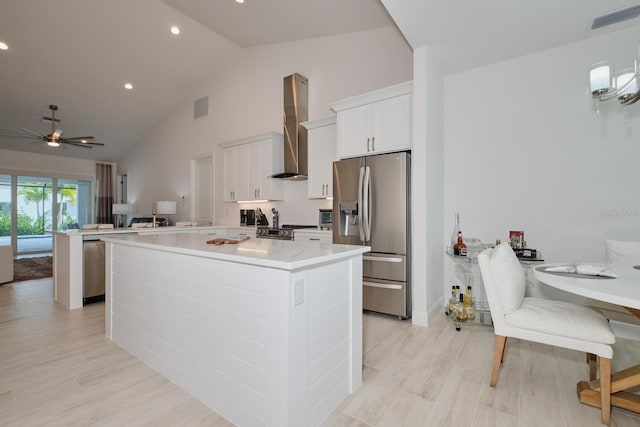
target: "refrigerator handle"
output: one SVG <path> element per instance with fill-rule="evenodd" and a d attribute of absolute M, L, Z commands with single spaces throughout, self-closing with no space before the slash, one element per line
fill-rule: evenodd
<path fill-rule="evenodd" d="M 364 242 L 365 240 L 364 230 L 364 226 L 363 221 L 364 221 L 363 208 L 363 185 L 364 171 L 364 167 L 360 167 L 358 187 L 358 225 L 360 240 Z"/>
<path fill-rule="evenodd" d="M 370 168 L 371 167 L 367 166 L 365 172 L 365 186 L 364 192 L 366 211 L 366 226 L 365 235 L 366 241 L 370 241 L 371 239 L 372 217 L 373 211 L 372 207 L 373 203 L 371 188 L 371 173 Z"/>

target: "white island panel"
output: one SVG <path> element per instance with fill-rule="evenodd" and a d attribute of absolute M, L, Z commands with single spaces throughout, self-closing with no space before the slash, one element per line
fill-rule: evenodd
<path fill-rule="evenodd" d="M 84 265 L 83 242 L 87 240 L 98 240 L 103 237 L 145 234 L 174 233 L 189 233 L 210 232 L 214 230 L 223 231 L 223 226 L 203 226 L 181 227 L 169 226 L 171 227 L 142 228 L 88 229 L 90 230 L 73 229 L 62 231 L 50 231 L 53 235 L 53 267 L 54 289 L 54 300 L 60 303 L 70 310 L 83 307 L 83 283 Z"/>
<path fill-rule="evenodd" d="M 360 385 L 362 365 L 361 251 L 349 251 L 343 246 L 338 260 L 325 251 L 316 252 L 315 260 L 300 258 L 306 246 L 288 247 L 288 253 L 295 254 L 294 270 L 262 266 L 261 251 L 248 258 L 246 263 L 215 258 L 216 250 L 227 258 L 240 248 L 206 247 L 202 256 L 194 256 L 194 240 L 181 241 L 189 253 L 178 253 L 176 241 L 164 236 L 163 243 L 172 242 L 168 247 L 153 248 L 148 238 L 139 237 L 136 242 L 107 239 L 107 336 L 237 425 L 298 426 L 318 426 L 347 395 Z M 257 242 L 262 251 L 279 246 Z"/>

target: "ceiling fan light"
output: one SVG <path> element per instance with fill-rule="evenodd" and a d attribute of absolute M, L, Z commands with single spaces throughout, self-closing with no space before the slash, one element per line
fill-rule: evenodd
<path fill-rule="evenodd" d="M 50 141 L 48 141 L 47 144 L 52 147 L 59 147 L 60 145 L 60 143 L 56 141 L 52 140 Z"/>
<path fill-rule="evenodd" d="M 87 140 L 86 139 L 82 139 L 80 142 L 84 144 L 88 143 L 87 142 Z"/>

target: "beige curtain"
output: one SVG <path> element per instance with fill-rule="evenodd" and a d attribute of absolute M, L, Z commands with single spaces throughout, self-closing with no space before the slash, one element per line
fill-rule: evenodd
<path fill-rule="evenodd" d="M 96 170 L 97 190 L 96 195 L 96 222 L 99 224 L 106 224 L 113 223 L 112 209 L 112 205 L 114 202 L 114 194 L 112 168 L 112 164 L 96 163 Z"/>

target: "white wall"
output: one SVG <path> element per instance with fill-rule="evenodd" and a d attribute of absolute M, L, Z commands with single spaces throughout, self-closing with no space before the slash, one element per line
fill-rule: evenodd
<path fill-rule="evenodd" d="M 80 159 L 49 155 L 0 149 L 0 174 L 63 178 L 69 179 L 86 180 L 95 181 L 95 162 L 91 160 Z"/>
<path fill-rule="evenodd" d="M 484 241 L 507 240 L 509 230 L 524 230 L 527 245 L 542 251 L 545 260 L 578 262 L 603 260 L 605 238 L 640 240 L 640 167 L 640 105 L 629 106 L 630 116 L 627 124 L 623 123 L 622 107 L 614 100 L 602 105 L 601 119 L 596 117 L 588 89 L 589 65 L 608 59 L 621 68 L 632 66 L 637 50 L 637 29 L 630 29 L 445 77 L 445 95 L 444 232 L 446 243 L 453 227 L 454 212 L 460 212 L 462 233 L 467 237 L 478 237 Z M 452 283 L 451 266 L 449 262 L 445 267 L 444 291 Z"/>
<path fill-rule="evenodd" d="M 413 108 L 412 189 L 412 236 L 413 258 L 412 274 L 413 280 L 413 323 L 426 326 L 431 319 L 440 314 L 444 303 L 442 292 L 444 254 L 442 250 L 443 245 L 442 226 L 443 221 L 444 139 L 444 98 L 443 75 L 429 47 L 422 47 L 414 51 L 414 103 Z"/>
<path fill-rule="evenodd" d="M 211 82 L 193 93 L 193 100 L 208 95 L 210 99 L 209 116 L 193 120 L 193 101 L 182 105 L 119 162 L 119 173 L 127 173 L 129 203 L 133 203 L 132 215 L 149 215 L 154 201 L 161 200 L 179 200 L 176 219 L 190 219 L 190 160 L 214 152 L 216 160 L 216 190 L 215 223 L 238 226 L 240 205 L 222 202 L 222 156 L 217 144 L 270 131 L 282 132 L 283 78 L 297 71 L 309 79 L 309 120 L 315 120 L 335 114 L 326 106 L 330 102 L 412 79 L 412 52 L 397 29 L 385 29 L 248 49 L 211 78 Z M 306 199 L 306 182 L 286 182 L 287 201 L 273 203 L 280 211 L 281 223 L 317 223 L 318 209 L 330 207 L 330 201 L 314 201 Z M 265 211 L 270 211 L 271 204 L 260 206 Z M 182 194 L 186 196 L 185 203 L 180 202 Z M 243 205 L 247 209 L 255 205 Z"/>

